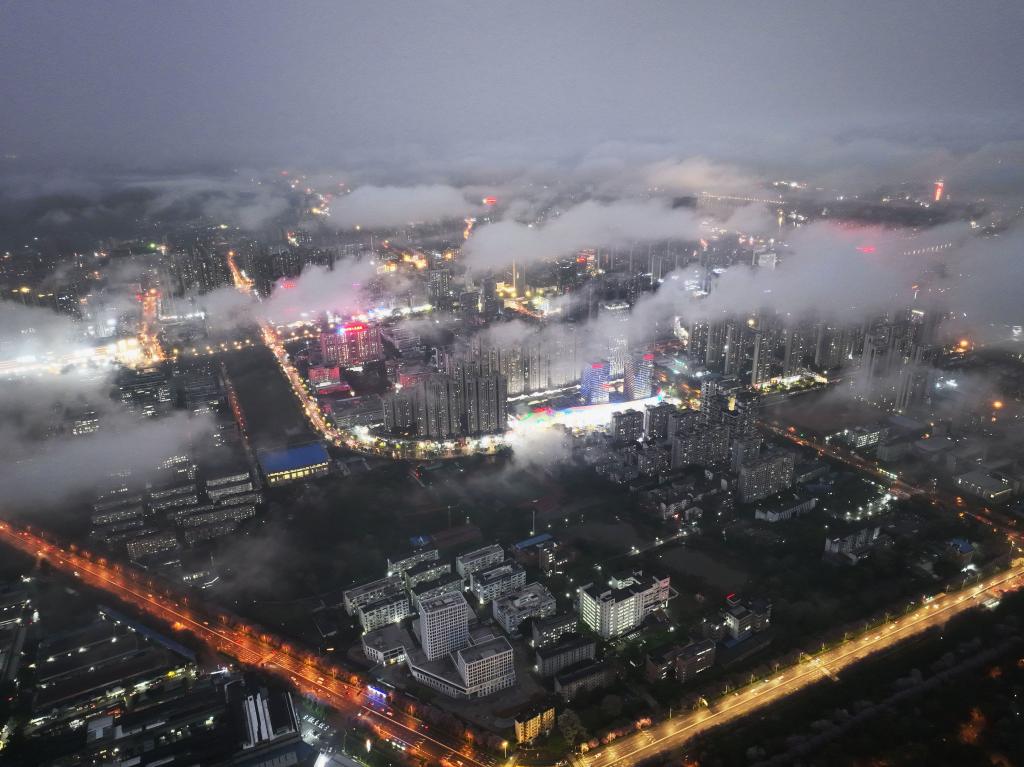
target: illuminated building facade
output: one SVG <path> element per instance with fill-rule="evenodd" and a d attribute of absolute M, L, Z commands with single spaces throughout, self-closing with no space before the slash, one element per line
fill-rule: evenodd
<path fill-rule="evenodd" d="M 374 326 L 360 322 L 350 322 L 334 329 L 325 323 L 320 334 L 320 347 L 323 361 L 326 365 L 355 366 L 384 358 L 379 329 Z"/>
<path fill-rule="evenodd" d="M 598 404 L 604 404 L 609 402 L 609 390 L 610 362 L 606 360 L 601 360 L 590 363 L 583 370 L 581 385 L 581 394 L 585 403 L 589 405 Z"/>

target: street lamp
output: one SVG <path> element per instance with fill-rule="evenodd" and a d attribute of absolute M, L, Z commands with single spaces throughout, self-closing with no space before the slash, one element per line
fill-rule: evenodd
<path fill-rule="evenodd" d="M 507 759 L 507 749 L 509 745 L 509 743 L 506 739 L 502 741 L 503 754 L 503 758 Z"/>

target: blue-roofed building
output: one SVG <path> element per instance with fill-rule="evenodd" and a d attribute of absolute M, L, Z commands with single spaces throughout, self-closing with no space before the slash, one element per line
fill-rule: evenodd
<path fill-rule="evenodd" d="M 261 470 L 268 484 L 273 485 L 326 475 L 330 469 L 330 458 L 322 443 L 310 443 L 278 450 L 259 450 L 257 456 Z"/>
<path fill-rule="evenodd" d="M 522 551 L 549 541 L 553 540 L 553 536 L 549 533 L 543 533 L 514 544 L 513 549 L 517 551 Z"/>

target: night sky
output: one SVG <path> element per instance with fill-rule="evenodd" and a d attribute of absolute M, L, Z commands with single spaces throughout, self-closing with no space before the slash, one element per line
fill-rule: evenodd
<path fill-rule="evenodd" d="M 992 168 L 1019 156 L 1020 125 L 1024 113 L 1024 4 L 1011 2 L 577 3 L 284 3 L 249 0 L 242 2 L 6 2 L 0 10 L 0 149 L 5 171 L 37 168 L 155 170 L 312 165 L 373 168 L 398 182 L 561 162 L 584 168 L 694 154 L 770 167 L 915 163 L 920 153 L 992 152 Z"/>

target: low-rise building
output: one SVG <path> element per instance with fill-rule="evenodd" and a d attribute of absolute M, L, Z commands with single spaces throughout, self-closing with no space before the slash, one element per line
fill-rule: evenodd
<path fill-rule="evenodd" d="M 549 617 L 533 619 L 531 627 L 531 645 L 537 648 L 557 643 L 564 635 L 576 632 L 578 625 L 578 619 L 576 615 L 571 613 L 553 615 Z"/>
<path fill-rule="evenodd" d="M 726 631 L 731 638 L 737 641 L 743 641 L 753 634 L 767 629 L 770 625 L 771 611 L 771 603 L 761 600 L 755 600 L 745 601 L 734 597 L 729 600 L 727 608 L 722 615 Z"/>
<path fill-rule="evenodd" d="M 494 618 L 508 634 L 515 636 L 519 634 L 520 624 L 529 618 L 541 618 L 553 615 L 556 609 L 556 600 L 547 588 L 539 583 L 531 583 L 518 592 L 496 599 L 492 604 L 492 614 Z"/>
<path fill-rule="evenodd" d="M 964 492 L 990 503 L 999 504 L 1009 501 L 1020 488 L 1018 479 L 1005 472 L 987 469 L 983 467 L 960 475 L 955 478 L 956 485 Z"/>
<path fill-rule="evenodd" d="M 344 591 L 342 595 L 342 601 L 344 608 L 348 614 L 354 616 L 360 606 L 376 601 L 390 595 L 403 591 L 402 581 L 400 577 L 394 576 L 389 576 L 371 582 L 353 587 Z"/>
<path fill-rule="evenodd" d="M 698 674 L 711 668 L 714 664 L 716 656 L 716 643 L 711 640 L 701 640 L 688 643 L 674 658 L 675 674 L 679 682 L 685 682 L 690 680 Z"/>
<path fill-rule="evenodd" d="M 258 461 L 268 485 L 276 485 L 298 480 L 305 480 L 328 474 L 330 470 L 330 457 L 323 445 L 316 443 L 309 444 L 278 450 L 263 450 L 258 452 Z"/>
<path fill-rule="evenodd" d="M 778 497 L 768 499 L 758 503 L 755 507 L 755 519 L 773 523 L 789 520 L 804 515 L 815 508 L 817 500 L 814 496 L 795 493 L 783 493 Z"/>
<path fill-rule="evenodd" d="M 549 704 L 533 706 L 517 714 L 514 721 L 516 739 L 518 743 L 530 743 L 539 737 L 551 731 L 556 724 L 555 707 Z"/>
<path fill-rule="evenodd" d="M 567 668 L 588 660 L 593 660 L 596 655 L 596 642 L 592 639 L 585 637 L 573 636 L 564 639 L 556 644 L 538 648 L 535 653 L 535 671 L 543 677 L 553 676 Z"/>
<path fill-rule="evenodd" d="M 576 668 L 570 669 L 555 677 L 554 684 L 555 692 L 566 700 L 570 700 L 582 692 L 592 691 L 609 685 L 614 681 L 615 673 L 611 666 L 605 662 L 586 663 Z"/>
<path fill-rule="evenodd" d="M 178 539 L 176 533 L 169 531 L 142 536 L 129 541 L 126 546 L 129 557 L 134 560 L 150 555 L 178 549 Z"/>
<path fill-rule="evenodd" d="M 880 527 L 876 525 L 866 527 L 846 535 L 829 537 L 825 541 L 825 559 L 846 564 L 855 564 L 865 557 L 878 541 L 880 534 Z"/>
<path fill-rule="evenodd" d="M 514 592 L 520 589 L 525 585 L 526 573 L 522 566 L 512 560 L 490 568 L 473 572 L 470 577 L 470 589 L 482 605 L 493 600 Z"/>
<path fill-rule="evenodd" d="M 407 588 L 413 588 L 421 583 L 432 582 L 452 572 L 450 562 L 429 560 L 426 560 L 412 566 L 408 569 L 404 571 L 404 575 Z"/>
<path fill-rule="evenodd" d="M 363 605 L 358 608 L 358 617 L 364 632 L 372 631 L 387 624 L 400 622 L 404 618 L 410 615 L 409 602 L 408 598 L 404 592 L 399 592 Z"/>
<path fill-rule="evenodd" d="M 424 562 L 435 561 L 439 560 L 439 551 L 435 548 L 424 548 L 407 555 L 399 557 L 393 560 L 389 557 L 387 560 L 387 571 L 388 575 L 402 575 L 408 570 Z"/>
<path fill-rule="evenodd" d="M 506 554 L 500 545 L 494 544 L 457 556 L 456 561 L 456 572 L 464 579 L 468 580 L 473 573 L 493 566 L 503 562 Z"/>
<path fill-rule="evenodd" d="M 406 661 L 406 648 L 414 647 L 412 639 L 407 630 L 397 623 L 391 623 L 363 634 L 361 639 L 363 652 L 367 659 L 376 664 L 383 665 L 392 665 Z"/>

